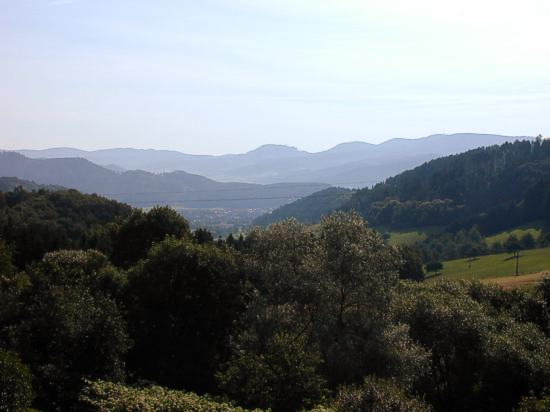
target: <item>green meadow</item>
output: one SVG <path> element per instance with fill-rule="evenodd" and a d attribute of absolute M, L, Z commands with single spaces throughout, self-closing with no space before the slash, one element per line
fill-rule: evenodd
<path fill-rule="evenodd" d="M 446 278 L 447 279 L 480 279 L 491 278 L 515 275 L 516 261 L 512 254 L 505 253 L 481 256 L 470 262 L 468 258 L 457 259 L 443 262 L 443 269 L 440 275 L 429 275 L 428 279 Z M 540 272 L 546 270 L 550 270 L 550 247 L 548 248 L 525 250 L 520 252 L 519 265 L 519 275 Z"/>

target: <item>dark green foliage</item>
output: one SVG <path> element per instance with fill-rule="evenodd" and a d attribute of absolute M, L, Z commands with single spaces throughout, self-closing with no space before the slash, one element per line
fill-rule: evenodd
<path fill-rule="evenodd" d="M 128 267 L 145 257 L 150 247 L 156 242 L 162 241 L 167 236 L 174 236 L 178 238 L 186 237 L 190 237 L 189 223 L 179 214 L 174 210 L 168 207 L 155 207 L 146 213 L 140 210 L 135 210 L 129 218 L 120 226 L 113 239 L 113 246 L 112 259 L 115 264 L 124 267 Z"/>
<path fill-rule="evenodd" d="M 422 262 L 414 248 L 392 248 L 355 213 L 339 212 L 323 219 L 318 227 L 309 227 L 294 221 L 277 222 L 266 229 L 253 229 L 248 235 L 214 240 L 207 231 L 189 232 L 187 221 L 165 207 L 132 214 L 130 208 L 93 196 L 84 196 L 72 191 L 31 193 L 18 190 L 0 196 L 2 233 L 9 242 L 0 239 L 0 349 L 0 397 L 17 395 L 25 407 L 29 402 L 31 377 L 23 362 L 32 373 L 35 406 L 43 410 L 75 410 L 79 394 L 85 408 L 102 411 L 141 410 L 230 410 L 234 407 L 199 396 L 156 386 L 153 382 L 173 388 L 212 393 L 246 406 L 271 408 L 275 411 L 295 411 L 321 404 L 315 411 L 452 411 L 479 411 L 544 410 L 548 401 L 544 389 L 550 381 L 550 281 L 545 280 L 533 290 L 506 290 L 473 282 L 399 282 L 399 277 L 422 279 Z M 475 227 L 430 239 L 434 253 L 426 254 L 431 260 L 449 252 L 475 257 L 483 240 L 480 229 Z M 56 250 L 35 261 L 33 248 L 22 255 L 21 245 L 32 248 L 34 233 L 43 250 L 66 244 L 81 248 L 93 243 L 110 252 L 114 240 L 117 262 L 128 270 L 113 266 L 106 255 L 94 250 Z M 23 273 L 13 264 L 12 252 L 27 265 Z M 513 240 L 510 250 L 525 246 L 531 239 Z M 29 222 L 49 229 L 43 232 L 24 226 Z M 2 392 L 8 384 L 21 389 Z M 27 237 L 12 236 L 23 229 Z M 441 270 L 439 263 L 428 269 Z"/>
<path fill-rule="evenodd" d="M 13 263 L 12 251 L 1 238 L 0 240 L 0 277 L 9 277 L 13 276 L 16 272 L 16 268 Z"/>
<path fill-rule="evenodd" d="M 244 276 L 230 250 L 210 244 L 197 245 L 186 239 L 167 238 L 153 246 L 147 257 L 130 271 L 126 298 L 130 333 L 135 345 L 130 355 L 130 367 L 140 376 L 170 387 L 191 389 L 201 392 L 214 390 L 213 373 L 226 358 L 228 335 L 233 323 L 243 308 L 244 301 Z"/>
<path fill-rule="evenodd" d="M 14 412 L 23 411 L 31 405 L 32 397 L 32 376 L 28 367 L 22 363 L 18 356 L 14 353 L 0 348 L 0 412 Z"/>
<path fill-rule="evenodd" d="M 239 339 L 240 350 L 219 375 L 220 384 L 226 393 L 230 394 L 244 406 L 250 407 L 271 408 L 274 412 L 285 411 L 295 411 L 305 407 L 312 407 L 318 402 L 322 395 L 325 384 L 324 380 L 317 372 L 321 362 L 319 354 L 306 346 L 303 337 L 286 334 L 276 334 L 270 337 L 264 342 L 258 340 L 258 336 L 253 333 Z"/>
<path fill-rule="evenodd" d="M 537 240 L 537 243 L 539 247 L 545 247 L 549 245 L 550 245 L 550 230 L 548 227 L 544 227 L 541 231 L 541 232 Z"/>
<path fill-rule="evenodd" d="M 408 285 L 395 302 L 394 313 L 396 320 L 409 325 L 412 338 L 431 351 L 432 369 L 424 384 L 418 386 L 418 390 L 425 394 L 428 401 L 438 410 L 454 411 L 477 410 L 510 410 L 531 390 L 541 392 L 550 377 L 550 340 L 532 323 L 516 321 L 504 310 L 496 314 L 482 300 L 476 301 L 470 295 L 469 286 L 451 282 L 443 282 L 433 285 Z"/>
<path fill-rule="evenodd" d="M 540 295 L 542 300 L 546 306 L 549 311 L 550 309 L 550 276 L 545 276 L 542 281 L 536 288 L 536 292 Z"/>
<path fill-rule="evenodd" d="M 516 252 L 522 249 L 522 245 L 520 241 L 516 236 L 512 234 L 505 241 L 503 245 L 506 251 L 510 252 L 508 253 Z"/>
<path fill-rule="evenodd" d="M 399 270 L 399 277 L 402 279 L 409 279 L 413 280 L 420 281 L 424 280 L 425 275 L 423 262 L 420 253 L 415 249 L 409 246 L 401 246 L 399 249 L 400 251 L 402 263 Z"/>
<path fill-rule="evenodd" d="M 535 288 L 535 293 L 521 289 L 505 290 L 495 285 L 472 282 L 466 284 L 469 295 L 475 300 L 483 304 L 488 312 L 493 316 L 497 316 L 504 314 L 511 317 L 518 322 L 535 324 L 543 333 L 550 337 L 550 301 L 548 301 L 546 295 L 549 283 L 545 278 L 542 283 Z"/>
<path fill-rule="evenodd" d="M 0 193 L 0 235 L 8 244 L 13 245 L 14 259 L 17 267 L 22 268 L 29 262 L 40 260 L 46 252 L 60 249 L 83 248 L 94 248 L 110 254 L 111 242 L 111 229 L 107 224 L 129 216 L 131 210 L 129 206 L 94 195 L 85 195 L 73 190 L 51 192 L 42 190 L 37 192 L 27 192 L 17 188 L 14 192 Z"/>
<path fill-rule="evenodd" d="M 441 262 L 437 261 L 431 261 L 426 264 L 426 268 L 427 272 L 431 272 L 435 273 L 435 274 L 439 272 L 443 269 L 443 265 Z"/>
<path fill-rule="evenodd" d="M 37 380 L 36 392 L 38 405 L 48 408 L 55 406 L 66 410 L 74 401 L 80 388 L 82 377 L 120 379 L 124 376 L 124 365 L 122 357 L 129 346 L 124 322 L 117 307 L 108 290 L 102 290 L 106 277 L 113 275 L 104 256 L 94 251 L 59 251 L 46 254 L 42 262 L 29 271 L 29 281 L 19 293 L 17 299 L 21 304 L 15 306 L 7 318 L 0 320 L 0 339 L 19 352 L 22 358 L 30 367 Z"/>
<path fill-rule="evenodd" d="M 524 397 L 519 406 L 516 412 L 548 412 L 550 409 L 550 389 L 547 389 L 544 394 L 539 397 L 532 395 Z"/>
<path fill-rule="evenodd" d="M 224 388 L 244 404 L 252 406 L 267 406 L 262 396 L 268 396 L 272 406 L 276 405 L 277 410 L 292 410 L 318 402 L 323 381 L 329 389 L 345 383 L 360 382 L 366 373 L 377 373 L 393 378 L 407 387 L 417 380 L 426 368 L 427 353 L 410 341 L 406 329 L 389 324 L 389 307 L 398 279 L 399 254 L 397 250 L 384 244 L 382 237 L 371 230 L 356 213 L 337 213 L 322 220 L 319 232 L 291 220 L 275 224 L 264 230 L 257 230 L 251 233 L 251 247 L 246 253 L 247 264 L 256 288 L 255 297 L 241 321 L 241 328 L 233 339 L 233 356 L 219 375 Z M 294 371 L 289 369 L 290 359 L 302 369 Z M 295 389 L 284 389 L 291 384 Z M 278 379 L 272 374 L 277 371 Z M 293 408 L 288 406 L 291 399 Z"/>
<path fill-rule="evenodd" d="M 527 232 L 520 240 L 520 245 L 521 249 L 531 249 L 535 247 L 536 245 L 536 241 L 531 233 Z"/>
<path fill-rule="evenodd" d="M 462 229 L 455 233 L 449 232 L 434 233 L 429 235 L 427 239 L 421 242 L 417 245 L 422 255 L 424 262 L 450 260 L 465 257 L 474 258 L 488 253 L 489 249 L 477 226 L 474 226 L 468 230 Z"/>
<path fill-rule="evenodd" d="M 335 403 L 335 408 L 337 411 L 348 412 L 428 412 L 432 410 L 430 406 L 406 393 L 400 386 L 390 381 L 379 379 L 373 376 L 368 376 L 361 385 L 357 385 L 348 387 L 343 387 L 338 393 Z"/>
<path fill-rule="evenodd" d="M 206 229 L 200 228 L 193 232 L 193 238 L 196 243 L 201 244 L 207 243 L 211 243 L 215 240 L 211 232 Z"/>

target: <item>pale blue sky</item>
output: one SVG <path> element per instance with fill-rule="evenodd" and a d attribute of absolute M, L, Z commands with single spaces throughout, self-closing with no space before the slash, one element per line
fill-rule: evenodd
<path fill-rule="evenodd" d="M 70 146 L 88 149 L 111 147 L 161 148 L 212 154 L 246 151 L 265 143 L 289 144 L 310 151 L 322 150 L 344 141 L 357 140 L 378 142 L 394 137 L 419 137 L 435 133 L 482 132 L 516 135 L 550 134 L 550 45 L 547 26 L 550 19 L 550 2 L 546 0 L 414 0 L 155 0 L 0 0 L 0 148 L 36 148 Z"/>

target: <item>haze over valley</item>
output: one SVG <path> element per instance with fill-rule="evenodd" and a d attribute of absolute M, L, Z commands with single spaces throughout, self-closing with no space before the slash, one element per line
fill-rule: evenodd
<path fill-rule="evenodd" d="M 29 180 L 40 184 L 55 185 L 77 189 L 87 193 L 96 193 L 143 208 L 159 205 L 169 205 L 181 211 L 196 227 L 205 226 L 216 232 L 238 231 L 250 225 L 254 219 L 286 204 L 332 186 L 347 188 L 369 187 L 405 170 L 413 168 L 436 157 L 463 152 L 469 149 L 531 138 L 468 133 L 470 134 L 436 135 L 418 139 L 394 139 L 378 144 L 359 142 L 342 143 L 327 151 L 312 153 L 281 145 L 265 145 L 246 153 L 216 156 L 208 155 L 191 155 L 174 151 L 149 150 L 131 148 L 88 151 L 71 148 L 55 148 L 39 150 L 24 149 L 0 154 L 0 175 Z"/>

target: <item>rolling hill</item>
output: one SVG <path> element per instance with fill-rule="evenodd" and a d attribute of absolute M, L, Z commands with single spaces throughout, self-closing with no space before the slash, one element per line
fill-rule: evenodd
<path fill-rule="evenodd" d="M 51 185 L 43 185 L 32 181 L 24 180 L 14 177 L 0 177 L 0 192 L 6 192 L 11 191 L 19 187 L 27 191 L 37 191 L 43 189 L 52 191 L 65 189 L 61 186 Z"/>
<path fill-rule="evenodd" d="M 163 173 L 183 170 L 219 181 L 228 182 L 234 181 L 265 184 L 288 182 L 306 183 L 311 182 L 322 182 L 332 185 L 350 188 L 370 186 L 398 173 L 439 157 L 462 152 L 470 149 L 498 144 L 519 139 L 531 139 L 527 137 L 514 137 L 485 134 L 462 133 L 450 135 L 439 134 L 417 139 L 392 139 L 379 144 L 373 144 L 362 142 L 351 142 L 340 144 L 326 151 L 311 153 L 292 147 L 281 145 L 265 145 L 243 154 L 231 154 L 219 156 L 193 155 L 167 150 L 148 150 L 125 148 L 86 151 L 70 148 L 54 148 L 43 150 L 19 150 L 21 154 L 31 158 L 71 158 L 80 157 L 118 171 L 138 169 L 155 173 Z"/>
<path fill-rule="evenodd" d="M 166 204 L 189 208 L 274 208 L 328 187 L 328 185 L 319 183 L 284 183 L 265 185 L 243 183 L 219 182 L 201 176 L 180 171 L 157 174 L 140 170 L 124 171 L 114 171 L 100 166 L 82 158 L 31 159 L 14 152 L 0 152 L 0 176 L 15 177 L 32 181 L 44 185 L 58 185 L 79 190 L 86 193 L 95 193 L 139 207 L 145 207 L 157 204 Z"/>

